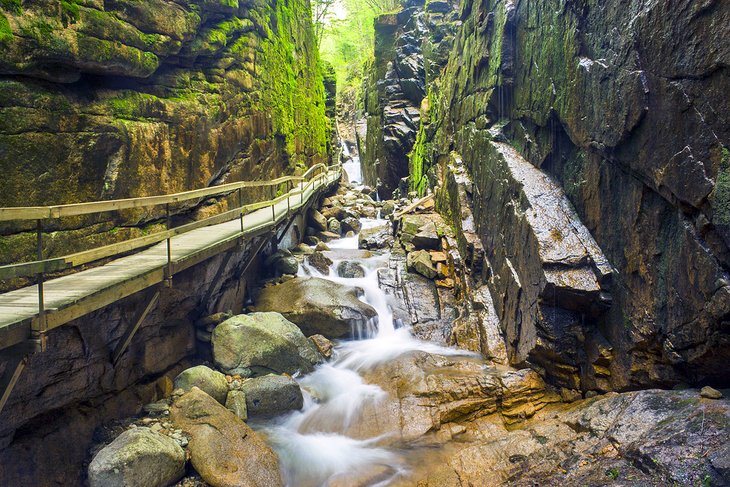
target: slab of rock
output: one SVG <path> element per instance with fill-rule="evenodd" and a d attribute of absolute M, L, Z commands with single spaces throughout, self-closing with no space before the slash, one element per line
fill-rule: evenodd
<path fill-rule="evenodd" d="M 330 340 L 325 337 L 321 335 L 313 335 L 308 338 L 314 345 L 321 355 L 327 359 L 331 358 L 333 356 L 334 344 Z"/>
<path fill-rule="evenodd" d="M 242 390 L 245 394 L 247 411 L 251 417 L 272 417 L 289 411 L 302 409 L 303 405 L 303 396 L 299 384 L 289 376 L 275 375 L 267 375 L 245 381 L 242 385 Z"/>
<path fill-rule="evenodd" d="M 386 248 L 392 245 L 395 240 L 391 234 L 390 226 L 387 222 L 382 225 L 364 229 L 360 232 L 358 240 L 359 248 L 368 249 L 379 249 Z"/>
<path fill-rule="evenodd" d="M 277 312 L 260 312 L 232 317 L 214 329 L 212 340 L 214 360 L 217 366 L 229 374 L 249 377 L 273 373 L 309 373 L 322 358 L 313 345 L 302 332 L 299 327 Z"/>
<path fill-rule="evenodd" d="M 335 218 L 329 218 L 327 227 L 328 231 L 339 235 L 342 231 L 341 225 L 339 221 Z"/>
<path fill-rule="evenodd" d="M 407 268 L 410 272 L 416 272 L 429 279 L 435 278 L 438 274 L 438 273 L 431 260 L 430 254 L 424 250 L 419 250 L 408 253 L 406 262 Z"/>
<path fill-rule="evenodd" d="M 297 277 L 283 283 L 262 289 L 256 298 L 254 309 L 258 311 L 278 311 L 287 319 L 297 325 L 305 335 L 320 334 L 331 339 L 353 336 L 353 331 L 367 327 L 369 321 L 377 316 L 376 310 L 367 304 L 359 300 L 357 288 L 336 283 L 320 278 Z"/>
<path fill-rule="evenodd" d="M 334 262 L 326 256 L 320 251 L 317 251 L 307 257 L 307 262 L 318 271 L 322 274 L 327 275 L 329 274 L 330 267 Z"/>
<path fill-rule="evenodd" d="M 283 486 L 276 454 L 256 433 L 232 412 L 228 410 L 198 388 L 193 389 L 177 399 L 171 409 L 171 418 L 175 425 L 191 436 L 188 446 L 192 465 L 205 481 L 213 487 L 272 487 Z"/>
<path fill-rule="evenodd" d="M 195 387 L 197 387 L 204 391 L 220 403 L 225 403 L 226 398 L 228 391 L 228 384 L 224 375 L 221 373 L 203 365 L 199 365 L 185 370 L 176 377 L 174 383 L 174 388 L 188 391 Z"/>
<path fill-rule="evenodd" d="M 138 427 L 126 431 L 96 454 L 89 465 L 88 474 L 90 487 L 122 487 L 135 486 L 164 487 L 172 484 L 184 476 L 185 470 L 185 452 L 173 439 L 144 427 Z"/>
<path fill-rule="evenodd" d="M 341 223 L 341 227 L 343 232 L 354 231 L 352 232 L 356 233 L 360 232 L 362 228 L 362 224 L 359 219 L 352 217 L 348 217 L 343 219 Z"/>
<path fill-rule="evenodd" d="M 323 215 L 318 210 L 314 209 L 310 209 L 308 213 L 308 222 L 311 227 L 319 231 L 327 231 L 327 218 Z"/>
<path fill-rule="evenodd" d="M 231 390 L 228 394 L 225 405 L 226 408 L 232 412 L 239 418 L 245 422 L 248 418 L 246 399 L 246 395 L 243 391 L 235 390 Z"/>
<path fill-rule="evenodd" d="M 440 238 L 437 232 L 436 225 L 432 222 L 430 222 L 420 228 L 418 232 L 412 237 L 411 242 L 417 249 L 428 249 L 435 250 L 440 248 Z"/>

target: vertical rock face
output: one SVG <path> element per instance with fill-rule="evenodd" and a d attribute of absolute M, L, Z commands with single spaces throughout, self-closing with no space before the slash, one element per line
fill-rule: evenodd
<path fill-rule="evenodd" d="M 439 73 L 447 58 L 446 54 L 453 40 L 451 33 L 454 28 L 454 7 L 451 3 L 439 1 L 407 0 L 403 5 L 403 10 L 397 13 L 380 15 L 375 22 L 375 56 L 365 88 L 365 107 L 367 122 L 367 129 L 364 140 L 359 141 L 365 181 L 377 188 L 382 198 L 389 198 L 409 172 L 408 156 L 415 142 L 420 120 L 420 105 L 426 94 L 426 81 Z"/>
<path fill-rule="evenodd" d="M 725 364 L 730 358 L 728 327 L 730 320 L 730 239 L 728 211 L 730 203 L 730 126 L 728 122 L 730 47 L 723 39 L 730 17 L 730 5 L 721 1 L 542 1 L 523 2 L 476 0 L 463 4 L 460 28 L 449 62 L 438 84 L 429 85 L 429 103 L 411 159 L 411 188 L 420 189 L 424 181 L 437 180 L 441 187 L 440 204 L 458 227 L 465 227 L 479 236 L 485 257 L 484 274 L 507 338 L 511 362 L 529 361 L 543 367 L 550 381 L 585 389 L 618 389 L 655 385 L 668 386 L 681 381 L 705 381 L 727 384 L 730 379 Z"/>
<path fill-rule="evenodd" d="M 81 1 L 27 0 L 0 2 L 0 148 L 0 206 L 45 205 L 170 193 L 245 179 L 272 178 L 326 158 L 329 138 L 323 85 L 308 0 L 270 2 L 229 0 Z M 87 221 L 56 221 L 49 230 L 67 230 L 54 236 L 46 252 L 62 256 L 73 236 L 73 251 L 97 243 L 102 232 L 106 241 L 128 237 L 158 215 L 144 211 Z M 14 235 L 0 241 L 0 261 L 17 261 L 33 253 L 31 239 L 18 228 L 0 228 L 0 233 Z"/>

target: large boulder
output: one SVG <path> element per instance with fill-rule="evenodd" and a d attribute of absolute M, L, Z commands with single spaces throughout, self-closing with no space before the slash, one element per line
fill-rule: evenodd
<path fill-rule="evenodd" d="M 219 368 L 230 374 L 248 377 L 273 373 L 309 373 L 322 358 L 313 345 L 297 326 L 277 312 L 261 312 L 232 317 L 219 325 L 213 332 L 212 341 L 214 361 Z"/>
<path fill-rule="evenodd" d="M 381 225 L 363 229 L 360 233 L 358 239 L 359 248 L 366 249 L 380 249 L 388 247 L 392 245 L 394 241 L 394 237 L 392 236 L 390 226 L 387 222 Z"/>
<path fill-rule="evenodd" d="M 348 278 L 361 278 L 365 277 L 366 272 L 362 265 L 357 262 L 353 261 L 341 261 L 338 265 L 336 270 L 339 277 Z"/>
<path fill-rule="evenodd" d="M 273 274 L 278 276 L 286 274 L 292 274 L 296 275 L 298 271 L 299 263 L 297 259 L 293 255 L 291 251 L 284 249 L 280 249 L 274 253 L 265 260 L 264 264 Z"/>
<path fill-rule="evenodd" d="M 278 458 L 272 449 L 255 432 L 233 413 L 198 388 L 194 388 L 176 400 L 171 409 L 171 417 L 176 426 L 191 436 L 188 448 L 192 465 L 205 481 L 213 487 L 274 487 L 283 485 L 279 469 Z"/>
<path fill-rule="evenodd" d="M 221 373 L 203 365 L 199 365 L 185 370 L 178 375 L 175 379 L 174 384 L 175 389 L 181 389 L 188 391 L 194 387 L 198 387 L 222 404 L 225 402 L 228 391 L 228 384 L 224 375 Z"/>
<path fill-rule="evenodd" d="M 327 218 L 323 215 L 318 210 L 314 209 L 310 209 L 308 215 L 308 222 L 311 227 L 317 230 L 322 231 L 328 231 Z"/>
<path fill-rule="evenodd" d="M 330 258 L 326 256 L 320 251 L 316 251 L 307 257 L 307 262 L 319 272 L 324 275 L 329 275 L 329 269 L 333 262 Z"/>
<path fill-rule="evenodd" d="M 264 288 L 256 298 L 254 309 L 258 311 L 278 311 L 286 318 L 294 323 L 307 335 L 321 334 L 328 338 L 340 338 L 352 336 L 354 331 L 365 328 L 370 320 L 378 315 L 375 309 L 358 299 L 358 292 L 357 288 L 336 283 L 320 278 L 306 278 L 298 277 L 280 284 Z"/>
<path fill-rule="evenodd" d="M 245 395 L 247 412 L 250 417 L 272 417 L 289 411 L 302 409 L 303 405 L 303 396 L 299 384 L 289 376 L 270 375 L 251 379 L 244 382 L 241 389 Z"/>
<path fill-rule="evenodd" d="M 88 474 L 90 487 L 126 487 L 130 486 L 163 487 L 174 483 L 185 474 L 185 452 L 173 439 L 144 427 L 138 427 L 126 431 L 96 454 L 89 465 Z"/>

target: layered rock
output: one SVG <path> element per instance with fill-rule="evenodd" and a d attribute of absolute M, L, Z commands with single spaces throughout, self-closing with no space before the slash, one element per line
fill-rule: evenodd
<path fill-rule="evenodd" d="M 275 3 L 204 1 L 98 2 L 33 0 L 0 4 L 0 43 L 4 54 L 0 63 L 0 168 L 5 175 L 0 193 L 0 206 L 33 206 L 172 193 L 232 181 L 273 178 L 326 158 L 329 135 L 322 78 L 312 30 L 309 1 L 291 0 Z M 51 222 L 47 231 L 65 230 L 47 238 L 45 256 L 62 255 L 103 243 L 136 236 L 162 216 L 159 209 L 110 214 L 94 219 L 66 219 Z M 0 262 L 15 262 L 35 256 L 34 236 L 23 233 L 27 226 L 0 228 L 7 235 L 0 248 Z M 247 199 L 265 195 L 247 191 Z M 173 207 L 172 212 L 185 212 L 189 208 Z"/>
<path fill-rule="evenodd" d="M 516 364 L 526 360 L 541 366 L 549 380 L 571 387 L 606 390 L 704 380 L 724 384 L 730 379 L 722 365 L 728 358 L 726 322 L 730 316 L 729 257 L 726 211 L 730 136 L 727 111 L 710 108 L 727 105 L 729 50 L 720 33 L 730 17 L 730 6 L 720 1 L 697 2 L 588 2 L 556 8 L 554 2 L 509 2 L 480 0 L 464 2 L 462 24 L 440 85 L 433 85 L 411 163 L 413 190 L 425 180 L 441 185 L 440 207 L 462 231 L 461 254 L 477 263 L 484 252 L 483 280 L 488 284 L 502 328 L 507 332 L 509 359 Z"/>
<path fill-rule="evenodd" d="M 382 198 L 389 198 L 409 173 L 408 154 L 414 145 L 421 117 L 419 109 L 422 101 L 426 95 L 426 85 L 443 66 L 453 38 L 452 34 L 455 24 L 453 20 L 453 7 L 450 2 L 413 0 L 403 2 L 403 10 L 397 13 L 383 14 L 375 19 L 375 56 L 365 88 L 365 105 L 367 128 L 365 139 L 359 141 L 365 183 L 375 186 Z"/>

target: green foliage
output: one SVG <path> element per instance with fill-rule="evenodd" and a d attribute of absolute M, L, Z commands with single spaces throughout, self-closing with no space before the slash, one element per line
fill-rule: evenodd
<path fill-rule="evenodd" d="M 22 9 L 21 0 L 0 0 L 0 8 L 8 12 L 18 15 L 22 14 Z"/>
<path fill-rule="evenodd" d="M 13 34 L 6 16 L 0 12 L 0 43 L 3 43 L 13 38 Z"/>
<path fill-rule="evenodd" d="M 620 473 L 619 469 L 615 467 L 612 467 L 606 471 L 606 476 L 607 476 L 613 480 L 615 480 L 619 477 Z"/>
<path fill-rule="evenodd" d="M 326 19 L 322 21 L 326 24 L 322 27 L 322 38 L 320 42 L 320 52 L 323 59 L 329 62 L 335 67 L 338 85 L 341 91 L 351 89 L 360 90 L 366 74 L 365 65 L 374 55 L 374 19 L 381 14 L 397 9 L 401 4 L 395 0 L 339 0 L 337 5 L 340 11 L 344 11 L 344 16 L 336 16 L 332 14 Z M 321 3 L 327 0 L 317 0 Z"/>
<path fill-rule="evenodd" d="M 80 15 L 79 6 L 78 4 L 79 0 L 61 0 L 61 20 L 64 27 L 66 27 L 70 24 L 76 23 L 79 19 Z"/>

